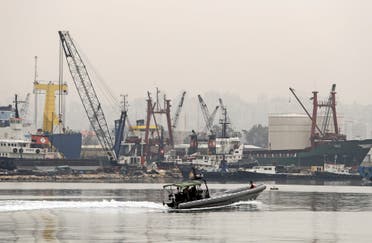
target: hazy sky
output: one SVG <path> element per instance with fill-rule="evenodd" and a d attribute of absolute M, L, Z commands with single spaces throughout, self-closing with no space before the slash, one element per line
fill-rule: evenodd
<path fill-rule="evenodd" d="M 145 97 L 146 91 L 158 86 L 174 97 L 183 89 L 196 93 L 203 93 L 211 90 L 233 93 L 248 101 L 257 99 L 262 93 L 271 96 L 288 96 L 288 86 L 309 92 L 315 89 L 325 92 L 329 91 L 331 83 L 337 83 L 339 96 L 343 102 L 369 104 L 372 90 L 372 1 L 330 1 L 272 0 L 250 1 L 156 0 L 79 1 L 75 0 L 56 1 L 52 0 L 34 1 L 0 0 L 1 53 L 0 64 L 0 101 L 8 100 L 13 93 L 31 92 L 34 72 L 34 55 L 39 56 L 39 78 L 45 80 L 57 80 L 59 43 L 57 30 L 69 30 L 71 35 L 106 82 L 114 90 L 115 96 L 125 93 L 132 97 Z M 71 98 L 76 95 L 71 82 Z M 69 82 L 72 77 L 65 75 Z"/>

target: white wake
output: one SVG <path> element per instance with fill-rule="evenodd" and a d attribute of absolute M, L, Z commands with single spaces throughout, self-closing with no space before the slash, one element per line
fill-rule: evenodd
<path fill-rule="evenodd" d="M 149 211 L 158 211 L 167 210 L 167 207 L 159 203 L 144 201 L 119 201 L 113 200 L 91 201 L 47 201 L 19 200 L 7 200 L 5 201 L 0 201 L 0 212 L 24 211 L 29 210 L 55 209 L 79 209 L 110 208 L 133 209 L 141 209 Z"/>

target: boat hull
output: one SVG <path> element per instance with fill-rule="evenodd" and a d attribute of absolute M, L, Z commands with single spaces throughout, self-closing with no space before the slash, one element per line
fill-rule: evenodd
<path fill-rule="evenodd" d="M 183 209 L 204 208 L 217 207 L 222 206 L 226 206 L 236 202 L 242 201 L 255 200 L 260 193 L 266 189 L 266 185 L 259 185 L 254 188 L 245 187 L 233 190 L 226 191 L 222 194 L 209 198 L 182 203 L 178 204 L 177 209 Z"/>

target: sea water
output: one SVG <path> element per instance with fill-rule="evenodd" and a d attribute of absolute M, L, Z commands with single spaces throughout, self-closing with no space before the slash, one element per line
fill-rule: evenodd
<path fill-rule="evenodd" d="M 222 208 L 176 211 L 170 210 L 162 204 L 161 184 L 121 184 L 99 183 L 0 183 L 0 241 L 7 242 L 134 242 L 295 242 L 372 242 L 372 186 L 308 185 L 274 185 L 280 190 L 270 190 L 273 185 L 267 185 L 267 189 L 254 201 L 236 203 Z M 241 184 L 209 184 L 211 193 L 218 193 L 224 190 L 245 186 Z"/>

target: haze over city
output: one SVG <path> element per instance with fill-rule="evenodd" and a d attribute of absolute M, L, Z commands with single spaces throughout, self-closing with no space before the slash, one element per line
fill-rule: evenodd
<path fill-rule="evenodd" d="M 260 242 L 370 242 L 372 210 L 372 47 L 372 1 L 353 0 L 79 0 L 0 0 L 0 76 L 2 85 L 0 91 L 0 240 L 6 242 Z"/>
<path fill-rule="evenodd" d="M 146 98 L 146 90 L 154 91 L 157 86 L 171 98 L 177 98 L 183 90 L 187 90 L 190 98 L 199 94 L 214 93 L 218 96 L 235 96 L 244 103 L 254 103 L 264 97 L 269 100 L 278 98 L 289 99 L 288 87 L 293 87 L 303 95 L 310 97 L 312 90 L 318 90 L 326 97 L 332 83 L 337 83 L 338 101 L 343 104 L 356 103 L 369 106 L 372 73 L 370 67 L 372 55 L 370 27 L 372 23 L 370 13 L 371 3 L 366 1 L 174 1 L 89 1 L 89 5 L 84 1 L 1 1 L 0 25 L 3 35 L 0 50 L 2 54 L 0 76 L 6 87 L 0 90 L 0 101 L 4 104 L 12 102 L 14 92 L 23 95 L 31 91 L 34 77 L 34 56 L 38 56 L 38 79 L 58 81 L 58 67 L 59 45 L 58 30 L 68 30 L 89 62 L 111 90 L 113 96 L 120 100 L 120 94 L 128 94 L 130 101 Z M 79 99 L 65 63 L 63 76 L 70 87 L 67 104 L 79 104 Z M 69 114 L 80 113 L 82 107 L 77 110 Z M 93 79 L 94 85 L 99 88 L 99 83 Z"/>

